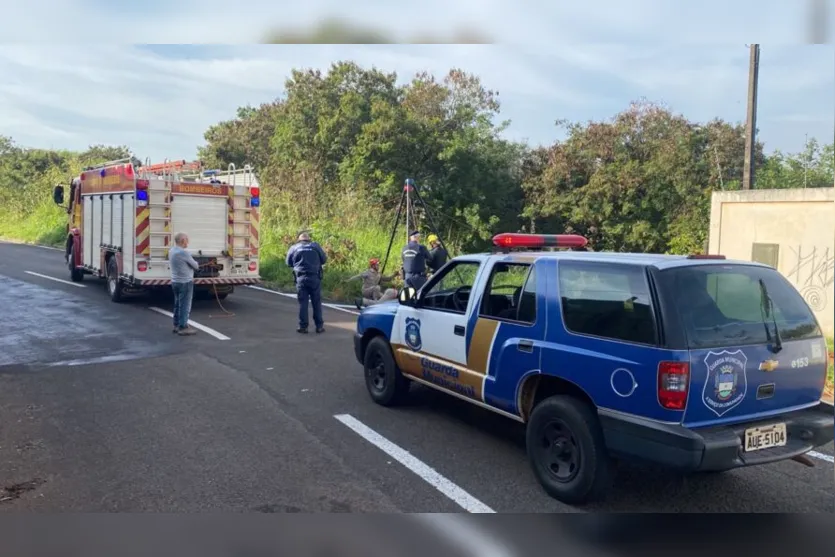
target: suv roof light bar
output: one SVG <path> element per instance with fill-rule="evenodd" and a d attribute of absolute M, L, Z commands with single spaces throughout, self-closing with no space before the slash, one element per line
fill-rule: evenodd
<path fill-rule="evenodd" d="M 586 246 L 588 242 L 587 238 L 579 235 L 567 234 L 535 234 L 513 233 L 502 233 L 493 237 L 493 245 L 503 250 L 518 249 L 567 248 L 582 248 Z"/>

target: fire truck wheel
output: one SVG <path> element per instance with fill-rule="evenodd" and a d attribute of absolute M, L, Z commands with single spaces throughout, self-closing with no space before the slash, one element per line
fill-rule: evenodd
<path fill-rule="evenodd" d="M 76 268 L 74 264 L 74 247 L 70 247 L 68 255 L 68 267 L 70 271 L 70 277 L 73 282 L 82 282 L 84 275 L 83 270 Z"/>
<path fill-rule="evenodd" d="M 118 275 L 118 266 L 115 257 L 109 257 L 107 265 L 107 284 L 109 293 L 112 301 L 117 302 L 121 302 L 123 298 L 123 286 Z"/>

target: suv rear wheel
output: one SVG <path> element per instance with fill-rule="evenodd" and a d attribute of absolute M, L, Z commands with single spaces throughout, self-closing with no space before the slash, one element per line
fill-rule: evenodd
<path fill-rule="evenodd" d="M 587 403 L 568 395 L 556 395 L 542 401 L 534 408 L 527 426 L 526 437 L 527 453 L 536 478 L 549 495 L 567 504 L 583 504 L 601 497 L 609 485 L 611 474 L 611 465 L 599 422 L 593 408 Z"/>
<path fill-rule="evenodd" d="M 364 371 L 366 386 L 373 401 L 384 406 L 394 406 L 400 404 L 406 398 L 411 382 L 403 376 L 396 364 L 390 346 L 383 337 L 378 336 L 370 341 L 365 351 L 364 360 Z"/>

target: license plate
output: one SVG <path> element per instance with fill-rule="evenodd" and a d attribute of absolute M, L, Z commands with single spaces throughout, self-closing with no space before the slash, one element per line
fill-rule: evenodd
<path fill-rule="evenodd" d="M 783 446 L 787 444 L 786 424 L 782 423 L 766 426 L 753 428 L 745 430 L 745 451 L 748 452 Z"/>

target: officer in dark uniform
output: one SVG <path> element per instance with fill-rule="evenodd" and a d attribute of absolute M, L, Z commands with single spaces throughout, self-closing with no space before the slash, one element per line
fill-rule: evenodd
<path fill-rule="evenodd" d="M 427 281 L 426 272 L 426 263 L 430 258 L 430 254 L 427 248 L 419 242 L 421 235 L 419 231 L 412 231 L 409 237 L 409 241 L 404 247 L 401 253 L 403 262 L 403 277 L 406 285 L 410 286 L 416 290 L 420 289 Z"/>
<path fill-rule="evenodd" d="M 289 249 L 286 258 L 286 264 L 293 269 L 298 294 L 299 310 L 299 324 L 298 333 L 307 334 L 308 330 L 308 303 L 312 301 L 313 309 L 313 317 L 317 333 L 325 333 L 323 317 L 321 294 L 321 283 L 323 276 L 323 266 L 327 261 L 327 257 L 324 251 L 318 243 L 312 241 L 307 232 L 301 232 L 298 237 L 298 242 Z"/>

